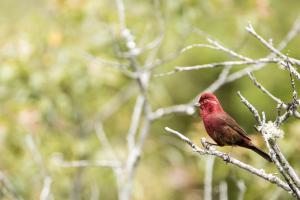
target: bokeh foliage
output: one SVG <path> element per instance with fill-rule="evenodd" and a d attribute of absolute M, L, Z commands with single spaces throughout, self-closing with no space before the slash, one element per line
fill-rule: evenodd
<path fill-rule="evenodd" d="M 43 0 L 17 1 L 1 0 L 0 5 L 0 134 L 0 168 L 12 182 L 18 193 L 25 199 L 38 199 L 42 188 L 44 174 L 48 173 L 53 178 L 52 191 L 55 199 L 88 199 L 99 192 L 102 199 L 117 199 L 114 177 L 110 169 L 92 167 L 82 168 L 64 168 L 58 165 L 59 161 L 109 159 L 96 137 L 93 127 L 95 121 L 102 119 L 110 140 L 122 158 L 126 153 L 126 136 L 135 99 L 119 95 L 120 108 L 113 114 L 106 114 L 115 109 L 114 104 L 107 108 L 107 103 L 118 93 L 134 82 L 119 71 L 102 63 L 96 63 L 87 58 L 86 53 L 108 59 L 118 61 L 114 48 L 115 42 L 120 40 L 116 3 L 110 0 Z M 278 44 L 288 31 L 299 13 L 300 5 L 298 0 L 281 1 L 277 0 L 213 0 L 209 1 L 195 0 L 181 1 L 160 1 L 165 31 L 164 39 L 159 52 L 160 57 L 166 56 L 189 44 L 206 42 L 201 32 L 205 32 L 225 45 L 249 57 L 258 58 L 268 54 L 267 50 L 246 32 L 245 27 L 250 20 L 259 33 L 267 38 L 272 38 L 274 44 Z M 205 157 L 196 157 L 189 151 L 184 151 L 184 144 L 164 132 L 163 127 L 168 126 L 180 130 L 198 142 L 200 137 L 206 136 L 198 116 L 172 115 L 155 122 L 152 127 L 137 173 L 134 188 L 133 199 L 202 199 Z M 184 72 L 169 76 L 152 78 L 149 93 L 150 103 L 156 108 L 187 102 L 214 81 L 221 69 L 216 68 L 193 72 Z M 237 81 L 226 85 L 216 92 L 226 109 L 247 131 L 255 140 L 257 144 L 263 145 L 262 138 L 253 130 L 254 119 L 236 95 L 238 89 L 260 110 L 266 112 L 268 118 L 272 119 L 276 116 L 275 103 L 255 88 L 247 76 Z M 215 199 L 218 194 L 218 184 L 224 180 L 228 183 L 230 199 L 235 199 L 237 195 L 236 181 L 243 179 L 246 185 L 246 199 L 269 199 L 280 190 L 266 182 L 221 161 L 216 159 L 213 182 Z M 151 1 L 125 0 L 127 24 L 136 37 L 137 45 L 142 45 L 152 40 L 160 32 Z M 289 84 L 289 74 L 276 65 L 270 65 L 266 68 L 255 73 L 256 77 L 275 95 L 286 101 L 291 101 L 291 88 Z M 170 62 L 155 69 L 154 73 L 167 72 L 177 66 L 181 66 L 222 61 L 232 59 L 223 53 L 201 48 L 189 50 Z M 300 150 L 299 139 L 300 122 L 296 120 L 288 120 L 284 127 L 286 134 L 280 143 L 283 151 L 296 170 L 300 173 L 300 167 L 297 154 Z M 275 167 L 248 151 L 237 148 L 225 147 L 221 149 L 247 162 L 275 173 Z M 299 58 L 299 45 L 300 39 L 298 35 L 283 52 Z M 30 148 L 31 137 L 42 156 L 42 162 L 38 161 Z M 292 198 L 283 191 L 278 198 L 283 199 Z M 136 95 L 137 87 L 133 86 L 129 89 Z M 242 68 L 237 66 L 233 71 Z"/>

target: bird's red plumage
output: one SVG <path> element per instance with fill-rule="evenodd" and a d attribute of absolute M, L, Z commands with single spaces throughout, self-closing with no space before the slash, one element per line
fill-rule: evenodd
<path fill-rule="evenodd" d="M 258 148 L 252 143 L 250 138 L 248 137 L 246 133 L 238 124 L 233 118 L 224 111 L 219 101 L 215 95 L 211 93 L 205 93 L 201 95 L 199 100 L 200 106 L 200 114 L 203 120 L 204 125 L 206 130 L 209 135 L 219 146 L 223 146 L 227 145 L 244 147 L 250 149 L 254 151 L 266 159 L 266 160 L 271 161 L 270 156 Z"/>

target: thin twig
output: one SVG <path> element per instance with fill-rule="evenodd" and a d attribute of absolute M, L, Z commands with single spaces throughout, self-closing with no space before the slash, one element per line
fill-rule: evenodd
<path fill-rule="evenodd" d="M 265 129 L 262 129 L 261 132 L 263 136 L 268 149 L 269 149 L 270 154 L 277 168 L 282 175 L 289 186 L 289 187 L 291 190 L 293 195 L 298 199 L 300 199 L 300 192 L 299 190 L 294 184 L 290 177 L 284 169 L 281 162 L 279 156 L 278 158 L 278 153 L 280 152 L 276 152 L 275 148 L 274 147 L 275 141 L 268 137 L 268 133 L 263 130 Z"/>
<path fill-rule="evenodd" d="M 274 152 L 275 152 L 278 157 L 279 161 L 281 164 L 283 168 L 287 173 L 290 177 L 299 190 L 300 192 L 300 180 L 294 169 L 293 169 L 283 154 L 282 154 L 280 149 L 279 148 L 278 144 L 275 143 L 273 147 Z"/>
<path fill-rule="evenodd" d="M 4 195 L 13 200 L 23 200 L 23 198 L 18 194 L 9 178 L 2 172 L 0 172 L 0 181 L 1 185 L 0 189 L 4 194 Z"/>
<path fill-rule="evenodd" d="M 289 57 L 283 54 L 278 50 L 271 44 L 264 39 L 258 34 L 257 34 L 255 30 L 251 24 L 249 24 L 246 29 L 247 31 L 260 41 L 260 43 L 261 43 L 266 47 L 272 52 L 276 55 L 283 59 L 283 60 L 287 60 L 288 59 L 294 64 L 300 65 L 300 61 L 296 59 L 292 58 Z"/>
<path fill-rule="evenodd" d="M 105 161 L 107 160 L 99 161 L 95 161 L 81 160 L 78 160 L 74 161 L 64 161 L 60 163 L 57 163 L 62 167 L 96 167 L 113 168 L 120 168 L 120 166 L 118 162 L 112 161 Z"/>
<path fill-rule="evenodd" d="M 118 13 L 119 21 L 121 29 L 122 30 L 126 29 L 126 19 L 125 12 L 125 8 L 124 4 L 122 0 L 116 0 L 117 10 L 118 8 Z"/>
<path fill-rule="evenodd" d="M 175 72 L 188 71 L 195 70 L 199 70 L 203 69 L 219 67 L 224 66 L 230 66 L 239 65 L 237 66 L 246 65 L 264 63 L 278 63 L 279 61 L 278 59 L 272 58 L 268 59 L 266 58 L 262 58 L 262 59 L 246 61 L 229 61 L 213 63 L 205 64 L 201 65 L 189 66 L 178 66 L 175 68 Z"/>
<path fill-rule="evenodd" d="M 247 100 L 246 99 L 240 92 L 239 90 L 237 93 L 238 95 L 241 99 L 242 103 L 244 103 L 253 114 L 256 120 L 259 124 L 260 125 L 262 125 L 262 121 L 260 116 L 258 112 L 254 106 Z"/>
<path fill-rule="evenodd" d="M 192 115 L 194 112 L 195 111 L 192 105 L 187 106 L 186 104 L 181 104 L 183 105 L 177 105 L 164 108 L 160 108 L 155 111 L 151 113 L 151 119 L 154 120 L 158 119 L 166 115 L 178 113 L 190 115 Z"/>
<path fill-rule="evenodd" d="M 225 52 L 227 52 L 230 56 L 235 57 L 241 60 L 248 61 L 252 61 L 253 59 L 247 57 L 237 53 L 238 52 L 236 52 L 225 47 L 215 40 L 209 39 L 208 38 L 209 43 L 213 44 L 218 50 Z"/>
<path fill-rule="evenodd" d="M 44 159 L 40 151 L 39 150 L 37 145 L 32 136 L 30 134 L 26 136 L 26 142 L 29 149 L 33 157 L 33 159 L 38 167 L 42 177 L 43 177 L 43 187 L 40 195 L 40 199 L 43 200 L 49 200 L 52 198 L 51 187 L 52 179 L 44 162 Z"/>
<path fill-rule="evenodd" d="M 259 89 L 264 93 L 266 94 L 278 104 L 281 104 L 283 108 L 285 108 L 286 110 L 287 106 L 282 100 L 281 100 L 270 93 L 266 88 L 262 86 L 262 84 L 258 82 L 252 73 L 248 73 L 248 75 L 253 82 L 256 87 L 258 87 L 258 89 Z"/>
<path fill-rule="evenodd" d="M 120 159 L 119 159 L 117 154 L 114 150 L 111 144 L 108 139 L 103 127 L 103 124 L 100 122 L 98 122 L 95 126 L 95 132 L 98 139 L 101 144 L 103 145 L 104 149 L 106 149 L 110 154 L 110 158 L 111 156 L 114 161 L 115 162 L 119 164 L 117 165 L 121 165 L 120 163 Z"/>
<path fill-rule="evenodd" d="M 220 50 L 215 46 L 207 44 L 191 44 L 193 45 L 189 45 L 185 47 L 179 52 L 184 53 L 187 51 L 196 47 L 199 48 L 208 48 L 216 50 Z"/>
<path fill-rule="evenodd" d="M 133 148 L 134 148 L 135 142 L 135 136 L 137 132 L 137 131 L 141 116 L 143 107 L 144 105 L 144 97 L 141 95 L 139 95 L 136 100 L 136 103 L 132 114 L 130 127 L 128 132 L 127 137 L 128 148 L 129 150 Z"/>

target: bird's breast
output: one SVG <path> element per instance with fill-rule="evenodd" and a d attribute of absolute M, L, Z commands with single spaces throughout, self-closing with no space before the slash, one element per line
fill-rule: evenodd
<path fill-rule="evenodd" d="M 218 116 L 219 115 L 211 114 L 209 115 L 208 115 L 203 118 L 203 122 L 206 130 L 209 134 L 212 134 L 217 131 L 218 132 L 219 132 L 221 128 L 225 126 L 224 121 L 220 120 Z"/>

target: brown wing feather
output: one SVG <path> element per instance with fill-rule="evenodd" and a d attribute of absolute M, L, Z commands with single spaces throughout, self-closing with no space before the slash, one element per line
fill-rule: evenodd
<path fill-rule="evenodd" d="M 251 138 L 248 137 L 247 134 L 238 124 L 232 117 L 225 113 L 223 115 L 223 113 L 217 116 L 217 118 L 221 120 L 227 125 L 233 129 L 237 132 L 242 136 L 245 138 L 246 138 L 251 141 Z"/>

